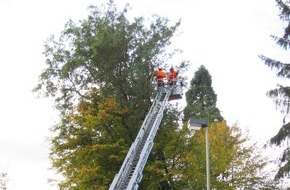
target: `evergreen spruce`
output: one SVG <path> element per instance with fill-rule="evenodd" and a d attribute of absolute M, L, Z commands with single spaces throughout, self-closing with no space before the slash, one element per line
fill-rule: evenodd
<path fill-rule="evenodd" d="M 290 136 L 290 124 L 289 120 L 290 102 L 290 86 L 287 86 L 279 84 L 276 88 L 268 91 L 267 94 L 269 97 L 273 99 L 278 109 L 280 109 L 281 113 L 284 114 L 283 125 L 277 134 L 270 139 L 270 144 L 281 145 L 284 141 L 288 141 Z M 277 45 L 281 47 L 285 50 L 289 50 L 290 44 L 290 12 L 289 1 L 275 0 L 278 6 L 280 11 L 280 19 L 286 23 L 283 36 L 278 37 L 273 35 L 271 37 L 276 41 Z M 263 55 L 258 56 L 263 60 L 266 65 L 272 69 L 276 69 L 276 76 L 281 78 L 290 79 L 290 62 L 285 62 L 264 56 Z M 280 162 L 280 167 L 276 175 L 277 180 L 284 177 L 289 176 L 290 172 L 290 152 L 288 146 L 284 151 L 281 157 Z"/>
<path fill-rule="evenodd" d="M 185 109 L 184 110 L 184 119 L 186 122 L 189 118 L 193 117 L 194 118 L 207 120 L 209 123 L 215 121 L 222 121 L 223 117 L 221 116 L 220 111 L 216 106 L 217 96 L 214 91 L 212 85 L 212 80 L 211 76 L 205 66 L 201 65 L 197 71 L 195 73 L 190 83 L 190 87 L 188 91 L 186 93 L 186 99 L 187 105 Z"/>

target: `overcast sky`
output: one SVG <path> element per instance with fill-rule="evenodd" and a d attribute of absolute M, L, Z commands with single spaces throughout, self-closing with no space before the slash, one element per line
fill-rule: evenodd
<path fill-rule="evenodd" d="M 218 99 L 217 105 L 225 119 L 231 124 L 238 122 L 240 127 L 249 129 L 252 136 L 259 141 L 264 142 L 274 135 L 282 125 L 282 117 L 270 98 L 265 97 L 266 91 L 276 86 L 277 82 L 286 82 L 275 78 L 275 72 L 270 70 L 257 56 L 261 54 L 282 60 L 288 58 L 286 53 L 279 48 L 270 37 L 271 34 L 276 35 L 282 35 L 282 24 L 278 17 L 278 10 L 273 0 L 190 0 L 157 0 L 131 0 L 127 1 L 119 0 L 117 4 L 122 7 L 128 1 L 131 7 L 130 15 L 149 17 L 153 14 L 157 14 L 167 17 L 173 22 L 182 19 L 178 34 L 173 41 L 173 47 L 183 49 L 184 53 L 169 63 L 175 65 L 177 60 L 188 60 L 192 63 L 190 71 L 186 74 L 191 78 L 198 67 L 203 64 L 212 76 L 213 86 Z M 37 77 L 45 66 L 44 62 L 45 58 L 42 54 L 44 41 L 52 34 L 58 35 L 63 29 L 66 22 L 70 19 L 77 22 L 88 15 L 87 7 L 91 4 L 99 5 L 107 1 L 101 0 L 16 0 L 0 0 L 0 60 L 1 64 L 0 77 L 0 85 L 1 89 L 0 98 L 1 121 L 0 130 L 0 170 L 9 173 L 9 190 L 48 190 L 57 189 L 47 185 L 47 179 L 55 176 L 52 171 L 47 170 L 50 166 L 48 158 L 48 145 L 45 139 L 50 135 L 49 128 L 57 121 L 58 113 L 53 108 L 53 102 L 46 99 L 37 99 L 31 90 L 37 82 Z"/>

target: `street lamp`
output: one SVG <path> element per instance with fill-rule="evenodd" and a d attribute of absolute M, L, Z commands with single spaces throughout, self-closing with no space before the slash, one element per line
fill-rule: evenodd
<path fill-rule="evenodd" d="M 208 122 L 202 119 L 198 119 L 190 118 L 188 122 L 188 128 L 191 130 L 200 130 L 200 129 L 205 127 L 206 129 L 206 172 L 207 190 L 210 190 L 210 174 L 209 157 L 209 149 L 208 132 Z"/>

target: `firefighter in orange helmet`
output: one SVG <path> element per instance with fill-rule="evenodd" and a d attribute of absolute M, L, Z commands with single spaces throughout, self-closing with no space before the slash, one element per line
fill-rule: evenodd
<path fill-rule="evenodd" d="M 156 78 L 157 82 L 157 86 L 160 87 L 164 87 L 164 78 L 166 77 L 166 73 L 163 71 L 161 67 L 159 67 L 157 71 L 155 71 L 154 75 Z"/>
<path fill-rule="evenodd" d="M 169 85 L 171 86 L 174 85 L 175 86 L 177 81 L 178 71 L 175 71 L 173 67 L 172 68 L 171 66 L 170 71 L 167 75 L 167 80 L 169 81 Z"/>

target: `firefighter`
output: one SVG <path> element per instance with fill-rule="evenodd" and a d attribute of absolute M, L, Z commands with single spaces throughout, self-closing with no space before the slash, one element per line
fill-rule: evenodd
<path fill-rule="evenodd" d="M 157 87 L 164 87 L 164 78 L 166 78 L 166 73 L 162 70 L 163 69 L 159 67 L 157 71 L 155 71 L 154 75 L 156 78 L 157 83 Z"/>
<path fill-rule="evenodd" d="M 170 71 L 167 75 L 167 79 L 169 83 L 170 86 L 174 85 L 175 86 L 177 81 L 178 71 L 175 71 L 173 67 L 172 68 L 171 66 Z"/>

